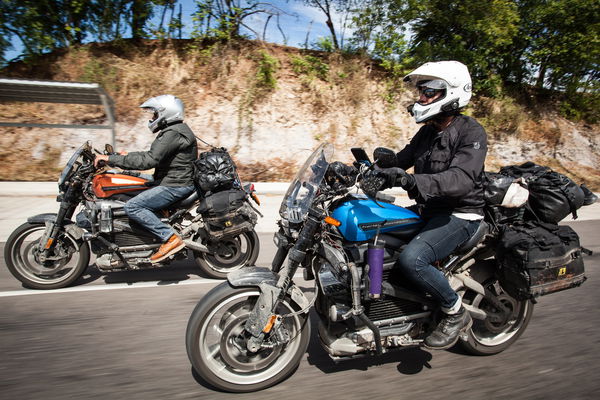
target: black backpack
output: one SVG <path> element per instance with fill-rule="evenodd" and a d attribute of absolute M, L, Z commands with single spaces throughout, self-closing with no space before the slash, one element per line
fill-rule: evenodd
<path fill-rule="evenodd" d="M 214 193 L 220 191 L 231 189 L 236 181 L 237 177 L 236 166 L 226 149 L 222 147 L 220 148 L 214 148 L 209 151 L 200 153 L 199 157 L 194 163 L 195 168 L 194 177 L 195 184 L 204 192 L 210 192 Z"/>
<path fill-rule="evenodd" d="M 529 200 L 529 204 L 531 209 L 537 218 L 544 222 L 556 224 L 571 213 L 576 220 L 577 216 L 576 210 L 582 206 L 584 202 L 585 194 L 579 185 L 566 176 L 557 172 L 553 171 L 548 167 L 538 165 L 531 162 L 527 162 L 519 166 L 513 166 L 505 167 L 500 170 L 501 174 L 508 175 L 516 178 L 523 177 L 527 183 L 527 187 L 530 193 Z"/>

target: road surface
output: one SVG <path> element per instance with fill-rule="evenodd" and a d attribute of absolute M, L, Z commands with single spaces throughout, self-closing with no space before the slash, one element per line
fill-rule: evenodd
<path fill-rule="evenodd" d="M 205 386 L 194 374 L 186 354 L 184 336 L 188 318 L 198 300 L 219 282 L 200 276 L 191 262 L 180 262 L 169 268 L 158 270 L 101 274 L 90 268 L 82 281 L 72 288 L 50 292 L 26 290 L 7 271 L 2 256 L 0 263 L 0 399 L 188 399 L 313 399 L 326 397 L 332 399 L 474 399 L 561 399 L 597 399 L 600 395 L 600 361 L 597 354 L 600 347 L 600 220 L 568 223 L 581 235 L 583 245 L 595 251 L 594 255 L 585 257 L 588 280 L 580 287 L 541 298 L 535 309 L 533 319 L 523 336 L 505 352 L 490 357 L 474 357 L 453 349 L 449 351 L 428 351 L 416 348 L 406 349 L 377 358 L 363 359 L 334 364 L 317 343 L 314 315 L 312 319 L 313 335 L 308 351 L 295 374 L 283 383 L 259 393 L 238 395 L 219 392 Z M 268 265 L 274 250 L 270 233 L 261 233 L 261 252 L 257 265 Z M 312 283 L 300 281 L 301 286 L 310 288 Z"/>

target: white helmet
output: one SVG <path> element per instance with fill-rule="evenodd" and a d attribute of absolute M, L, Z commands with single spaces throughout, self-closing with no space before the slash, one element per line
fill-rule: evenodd
<path fill-rule="evenodd" d="M 138 107 L 154 111 L 153 118 L 148 123 L 149 129 L 154 133 L 162 129 L 171 123 L 184 121 L 184 106 L 182 101 L 178 98 L 172 95 L 167 94 L 154 97 L 147 100 Z"/>
<path fill-rule="evenodd" d="M 409 83 L 412 87 L 423 87 L 440 90 L 445 90 L 441 97 L 429 104 L 424 105 L 417 102 L 413 105 L 409 107 L 409 112 L 414 116 L 417 123 L 424 122 L 439 114 L 444 113 L 456 112 L 467 105 L 471 97 L 472 87 L 472 83 L 470 75 L 466 66 L 458 61 L 442 61 L 438 62 L 429 62 L 424 64 L 405 76 L 404 81 Z"/>

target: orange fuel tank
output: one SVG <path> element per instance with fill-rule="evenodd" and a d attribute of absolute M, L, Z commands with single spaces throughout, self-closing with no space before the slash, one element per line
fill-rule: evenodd
<path fill-rule="evenodd" d="M 145 185 L 148 180 L 138 177 L 121 174 L 110 174 L 107 173 L 94 176 L 92 184 L 95 195 L 99 198 L 106 198 L 116 194 L 134 191 L 144 190 L 149 187 Z"/>

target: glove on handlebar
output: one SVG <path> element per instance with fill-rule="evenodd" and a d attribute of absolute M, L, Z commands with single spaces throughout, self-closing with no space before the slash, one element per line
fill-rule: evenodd
<path fill-rule="evenodd" d="M 364 177 L 361 183 L 361 187 L 366 194 L 371 197 L 374 197 L 377 192 L 389 188 L 396 186 L 400 186 L 407 191 L 411 190 L 416 184 L 415 179 L 413 175 L 400 168 L 387 168 L 385 169 L 381 169 L 368 172 Z"/>
<path fill-rule="evenodd" d="M 370 171 L 364 175 L 360 183 L 361 188 L 365 194 L 370 197 L 375 198 L 378 191 L 385 189 L 386 182 L 387 178 L 379 173 L 381 171 Z"/>
<path fill-rule="evenodd" d="M 389 189 L 394 186 L 399 186 L 408 191 L 412 189 L 416 185 L 415 179 L 413 175 L 408 173 L 403 169 L 399 168 L 387 168 L 379 170 L 386 178 L 386 185 Z"/>
<path fill-rule="evenodd" d="M 351 166 L 345 164 L 339 161 L 335 161 L 329 165 L 326 175 L 331 182 L 338 181 L 342 182 L 344 184 L 348 185 L 353 183 L 358 173 L 357 169 Z"/>

